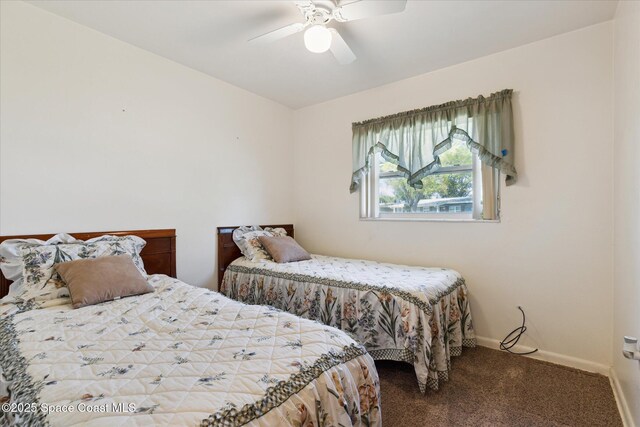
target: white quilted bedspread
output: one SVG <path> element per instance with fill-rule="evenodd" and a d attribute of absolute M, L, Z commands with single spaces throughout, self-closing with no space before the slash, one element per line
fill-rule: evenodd
<path fill-rule="evenodd" d="M 243 257 L 239 258 L 233 262 L 234 266 L 254 269 L 258 268 L 285 275 L 302 275 L 334 281 L 347 282 L 377 288 L 394 288 L 406 292 L 427 303 L 433 303 L 445 292 L 462 277 L 456 270 L 441 268 L 431 268 L 384 263 L 373 261 L 333 257 L 313 254 L 311 260 L 298 262 L 284 263 L 278 263 L 271 261 L 252 262 Z"/>
<path fill-rule="evenodd" d="M 208 290 L 191 286 L 165 276 L 150 276 L 156 292 L 74 310 L 67 304 L 6 315 L 0 320 L 0 365 L 7 380 L 11 381 L 12 418 L 4 417 L 18 424 L 67 426 L 78 425 L 104 426 L 125 425 L 240 425 L 244 424 L 305 426 L 336 425 L 380 425 L 378 377 L 372 359 L 363 349 L 345 334 L 333 328 L 264 306 L 245 305 Z"/>

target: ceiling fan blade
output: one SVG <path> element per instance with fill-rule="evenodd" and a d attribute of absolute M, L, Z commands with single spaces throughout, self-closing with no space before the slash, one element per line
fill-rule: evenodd
<path fill-rule="evenodd" d="M 337 21 L 343 22 L 356 20 L 375 16 L 396 13 L 404 11 L 406 6 L 406 0 L 387 0 L 383 1 L 379 0 L 358 0 L 351 3 L 338 7 L 333 10 L 333 14 Z"/>
<path fill-rule="evenodd" d="M 333 28 L 328 28 L 332 35 L 332 39 L 330 49 L 333 54 L 341 65 L 345 65 L 350 63 L 354 61 L 356 57 L 345 41 L 338 32 L 338 31 Z"/>
<path fill-rule="evenodd" d="M 303 9 L 303 10 L 310 7 L 314 6 L 312 0 L 295 0 L 294 2 L 298 8 Z"/>
<path fill-rule="evenodd" d="M 301 23 L 294 23 L 267 33 L 253 38 L 249 40 L 249 43 L 267 43 L 275 41 L 286 37 L 292 35 L 301 31 L 305 28 L 305 24 Z"/>

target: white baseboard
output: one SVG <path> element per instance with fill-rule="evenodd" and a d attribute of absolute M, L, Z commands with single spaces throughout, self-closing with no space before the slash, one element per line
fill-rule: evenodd
<path fill-rule="evenodd" d="M 525 356 L 531 358 L 574 368 L 590 372 L 609 376 L 610 372 L 610 367 L 605 365 L 582 359 L 543 350 L 540 350 L 535 353 Z M 500 340 L 483 337 L 476 337 L 478 345 L 494 349 L 499 349 Z M 535 350 L 527 346 L 517 345 L 511 349 L 516 352 L 525 352 Z"/>
<path fill-rule="evenodd" d="M 621 415 L 624 427 L 636 427 L 631 416 L 631 412 L 618 378 L 613 367 L 610 370 L 609 376 L 613 391 L 619 411 Z"/>

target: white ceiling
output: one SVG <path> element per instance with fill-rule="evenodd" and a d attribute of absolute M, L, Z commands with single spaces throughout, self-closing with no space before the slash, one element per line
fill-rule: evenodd
<path fill-rule="evenodd" d="M 315 54 L 305 50 L 302 32 L 268 45 L 248 45 L 248 39 L 293 22 L 303 22 L 302 16 L 292 1 L 189 1 L 48 0 L 28 2 L 34 5 L 250 91 L 294 108 L 306 106 L 466 61 L 569 31 L 612 19 L 617 1 L 408 1 L 405 12 L 339 24 L 334 22 L 330 24 L 339 30 L 359 59 L 348 65 L 339 65 L 330 52 Z"/>

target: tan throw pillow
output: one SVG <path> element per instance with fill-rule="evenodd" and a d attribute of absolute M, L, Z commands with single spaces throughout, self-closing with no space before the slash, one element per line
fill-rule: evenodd
<path fill-rule="evenodd" d="M 82 259 L 56 264 L 55 269 L 67 285 L 74 309 L 124 297 L 153 292 L 153 288 L 144 278 L 136 267 L 130 255 L 119 255 L 117 256 L 107 256 L 91 259 Z"/>
<path fill-rule="evenodd" d="M 310 260 L 311 258 L 310 254 L 304 249 L 290 236 L 275 236 L 271 237 L 267 236 L 260 236 L 258 239 L 265 249 L 277 263 L 283 263 L 299 261 Z"/>

